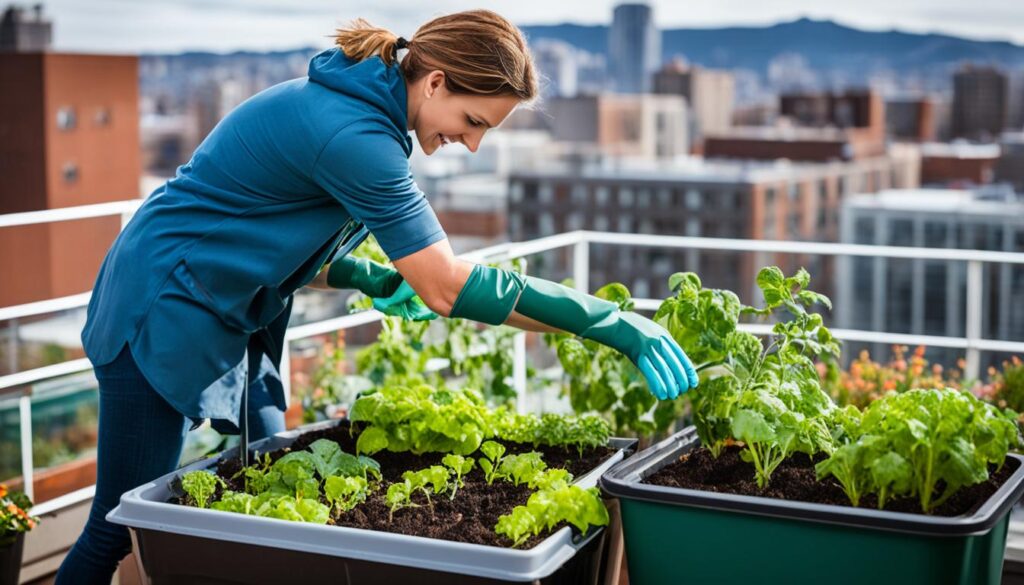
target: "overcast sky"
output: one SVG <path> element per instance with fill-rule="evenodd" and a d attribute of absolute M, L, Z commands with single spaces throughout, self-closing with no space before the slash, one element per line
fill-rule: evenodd
<path fill-rule="evenodd" d="M 43 10 L 53 18 L 56 50 L 111 53 L 174 52 L 193 49 L 221 51 L 240 49 L 263 50 L 326 45 L 335 26 L 358 16 L 402 34 L 410 37 L 418 25 L 436 15 L 473 8 L 488 8 L 502 14 L 517 24 L 608 23 L 615 0 L 520 0 L 500 2 L 469 2 L 462 0 L 247 0 L 48 0 Z M 871 30 L 897 29 L 914 32 L 941 32 L 979 39 L 1009 40 L 1024 45 L 1024 0 L 826 0 L 666 0 L 653 2 L 657 23 L 662 28 L 734 25 L 760 25 L 804 17 L 833 19 L 843 24 Z"/>

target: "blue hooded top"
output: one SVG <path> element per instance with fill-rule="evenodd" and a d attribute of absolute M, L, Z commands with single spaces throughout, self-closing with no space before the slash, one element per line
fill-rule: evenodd
<path fill-rule="evenodd" d="M 393 261 L 446 238 L 437 218 L 411 176 L 408 160 L 413 145 L 407 129 L 407 90 L 399 65 L 388 66 L 377 56 L 356 63 L 334 48 L 312 58 L 307 77 L 278 84 L 248 99 L 222 120 L 171 180 L 150 195 L 110 248 L 97 277 L 82 338 L 86 353 L 95 366 L 111 362 L 127 344 L 145 379 L 178 411 L 194 420 L 214 418 L 237 424 L 246 366 L 243 360 L 247 347 L 278 407 L 284 410 L 285 400 L 278 372 L 293 292 L 311 281 L 332 256 L 352 250 L 370 231 Z"/>

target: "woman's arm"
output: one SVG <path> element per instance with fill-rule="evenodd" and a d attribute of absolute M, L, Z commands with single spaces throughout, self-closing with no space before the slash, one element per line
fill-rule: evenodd
<path fill-rule="evenodd" d="M 399 272 L 431 310 L 445 317 L 449 316 L 455 301 L 468 279 L 474 264 L 457 258 L 452 251 L 449 241 L 445 239 L 398 260 L 393 263 Z M 504 324 L 526 330 L 540 332 L 558 332 L 562 330 L 544 324 L 519 314 L 513 311 Z"/>

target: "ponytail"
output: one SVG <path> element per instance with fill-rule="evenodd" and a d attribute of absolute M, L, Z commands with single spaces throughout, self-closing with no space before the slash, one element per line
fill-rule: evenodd
<path fill-rule="evenodd" d="M 376 55 L 389 67 L 396 62 L 398 49 L 408 48 L 408 52 L 400 62 L 406 81 L 415 82 L 433 70 L 444 71 L 446 88 L 453 93 L 495 96 L 514 96 L 525 102 L 534 101 L 539 91 L 533 61 L 525 38 L 518 28 L 496 13 L 485 10 L 473 10 L 438 17 L 421 26 L 410 40 L 401 39 L 386 29 L 376 27 L 363 19 L 356 19 L 347 27 L 336 30 L 336 44 L 349 58 L 360 61 Z"/>

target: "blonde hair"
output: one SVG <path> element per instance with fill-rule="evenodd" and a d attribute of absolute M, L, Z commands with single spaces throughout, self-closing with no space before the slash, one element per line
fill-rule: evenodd
<path fill-rule="evenodd" d="M 495 96 L 514 96 L 525 102 L 533 101 L 539 92 L 534 63 L 524 36 L 518 28 L 496 13 L 486 10 L 473 10 L 438 17 L 421 26 L 407 42 L 408 52 L 399 63 L 407 80 L 413 83 L 435 69 L 444 72 L 446 88 L 454 93 Z M 356 19 L 348 27 L 337 30 L 335 41 L 347 57 L 360 61 L 377 55 L 390 67 L 397 59 L 398 37 L 389 31 L 372 25 L 363 19 Z"/>

